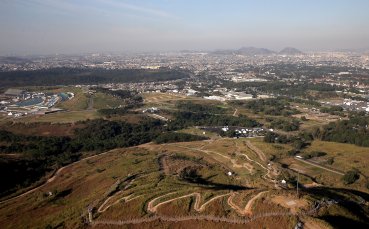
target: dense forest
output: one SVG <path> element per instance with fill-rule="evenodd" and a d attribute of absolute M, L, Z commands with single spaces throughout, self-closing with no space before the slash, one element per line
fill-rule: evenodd
<path fill-rule="evenodd" d="M 90 152 L 99 153 L 103 151 L 119 147 L 127 147 L 146 143 L 151 141 L 161 134 L 163 130 L 162 122 L 155 120 L 146 120 L 136 125 L 123 122 L 116 122 L 98 119 L 100 120 L 85 121 L 80 123 L 85 128 L 76 129 L 73 137 L 43 137 L 16 135 L 6 131 L 0 131 L 0 153 L 16 153 L 23 156 L 17 159 L 0 158 L 0 171 L 3 174 L 9 174 L 9 176 L 1 176 L 0 197 L 9 194 L 22 187 L 25 187 L 40 179 L 44 174 L 62 166 L 78 160 L 83 156 L 82 152 Z"/>
<path fill-rule="evenodd" d="M 322 127 L 318 128 L 311 132 L 302 132 L 295 136 L 287 136 L 282 134 L 278 134 L 273 132 L 268 132 L 264 137 L 264 141 L 269 143 L 273 143 L 292 144 L 297 151 L 305 147 L 310 142 L 314 139 L 319 139 L 319 140 L 353 144 L 365 147 L 369 147 L 369 116 L 362 112 L 356 112 L 351 114 L 349 120 L 341 120 L 336 122 L 332 122 Z"/>
<path fill-rule="evenodd" d="M 125 104 L 130 108 L 139 107 L 143 105 L 143 100 L 142 96 L 138 94 L 138 92 L 131 91 L 127 90 L 112 90 L 105 88 L 98 87 L 94 89 L 98 92 L 100 92 L 118 98 L 124 101 Z"/>
<path fill-rule="evenodd" d="M 155 137 L 154 141 L 155 143 L 160 144 L 165 143 L 182 142 L 197 141 L 204 140 L 208 139 L 208 138 L 201 136 L 184 133 L 168 132 L 160 134 L 156 139 Z"/>
<path fill-rule="evenodd" d="M 104 116 L 123 115 L 131 113 L 135 113 L 134 112 L 129 110 L 133 107 L 124 107 L 122 108 L 112 108 L 100 109 L 99 108 L 98 113 Z"/>
<path fill-rule="evenodd" d="M 290 131 L 295 131 L 299 130 L 300 122 L 296 119 L 294 118 L 286 120 L 287 119 L 271 118 L 267 118 L 267 121 L 270 121 L 270 128 L 277 129 L 278 129 L 289 132 Z"/>
<path fill-rule="evenodd" d="M 345 110 L 340 106 L 332 106 L 330 107 L 322 107 L 320 108 L 320 112 L 324 113 L 328 113 L 332 115 L 334 115 L 345 116 L 343 111 Z"/>
<path fill-rule="evenodd" d="M 113 83 L 142 82 L 146 82 L 161 81 L 181 79 L 189 77 L 189 73 L 182 70 L 163 69 L 155 70 L 133 69 L 122 69 L 108 70 L 104 69 L 68 68 L 54 68 L 50 69 L 46 69 L 31 71 L 20 71 L 0 72 L 0 87 L 11 87 L 34 86 L 46 86 L 65 85 L 88 84 Z"/>
<path fill-rule="evenodd" d="M 253 111 L 255 113 L 263 113 L 267 115 L 279 116 L 283 115 L 284 116 L 291 116 L 292 114 L 296 114 L 300 113 L 299 111 L 294 108 L 291 108 L 290 104 L 286 99 L 280 98 L 273 98 L 269 99 L 263 99 L 247 101 L 236 101 L 232 102 L 233 104 L 242 106 Z"/>
<path fill-rule="evenodd" d="M 227 115 L 214 115 L 206 113 L 199 113 L 181 111 L 173 114 L 175 119 L 168 123 L 168 130 L 176 130 L 185 128 L 191 126 L 230 126 L 251 127 L 257 127 L 262 125 L 254 120 L 242 115 L 238 117 L 231 116 Z"/>
<path fill-rule="evenodd" d="M 315 91 L 326 94 L 329 93 L 335 94 L 335 91 L 343 90 L 343 88 L 338 86 L 333 86 L 328 84 L 322 83 L 318 83 L 314 84 L 307 82 L 295 82 L 295 83 L 275 81 L 263 82 L 246 82 L 236 83 L 227 81 L 223 81 L 223 85 L 228 88 L 234 88 L 238 91 L 243 91 L 250 94 L 259 93 L 272 93 L 279 96 L 287 97 L 292 98 L 297 97 L 304 98 L 311 101 L 314 97 L 310 95 L 309 91 Z"/>
<path fill-rule="evenodd" d="M 188 111 L 198 113 L 203 113 L 218 114 L 222 114 L 226 112 L 226 109 L 215 105 L 213 105 L 197 104 L 192 102 L 186 101 L 181 101 L 177 103 L 176 106 L 179 110 Z"/>
<path fill-rule="evenodd" d="M 257 127 L 262 125 L 254 120 L 247 117 L 243 115 L 236 117 L 229 115 L 225 114 L 226 109 L 218 106 L 205 104 L 198 104 L 186 101 L 177 103 L 175 107 L 180 110 L 176 112 L 172 112 L 173 119 L 168 124 L 168 130 L 177 130 L 185 128 L 191 126 L 229 126 L 252 127 Z"/>
<path fill-rule="evenodd" d="M 351 116 L 349 120 L 343 120 L 335 122 L 330 123 L 323 127 L 315 130 L 314 135 L 317 138 L 326 141 L 332 141 L 336 142 L 345 143 L 356 144 L 354 145 L 369 147 L 369 117 L 364 114 L 359 114 Z"/>

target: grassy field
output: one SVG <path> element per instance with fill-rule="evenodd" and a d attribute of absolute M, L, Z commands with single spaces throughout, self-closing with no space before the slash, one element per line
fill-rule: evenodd
<path fill-rule="evenodd" d="M 204 136 L 212 139 L 219 139 L 220 137 L 219 135 L 213 132 L 207 131 L 202 130 L 194 127 L 192 127 L 178 131 L 179 132 L 191 134 L 200 136 Z"/>
<path fill-rule="evenodd" d="M 20 122 L 16 122 L 12 123 L 10 122 L 5 125 L 1 125 L 0 128 L 1 130 L 5 130 L 13 133 L 18 135 L 39 136 L 72 136 L 75 128 L 79 128 L 83 126 L 80 125 L 76 125 L 68 123 L 64 124 L 56 123 L 57 124 L 52 124 L 45 122 L 36 122 L 28 123 Z"/>
<path fill-rule="evenodd" d="M 274 144 L 264 142 L 263 138 L 262 137 L 260 138 L 253 138 L 249 139 L 253 144 L 264 152 L 265 155 L 266 153 L 267 158 L 273 158 L 271 157 L 281 158 L 286 157 L 288 152 L 289 151 L 294 148 L 292 146 L 284 144 Z"/>
<path fill-rule="evenodd" d="M 96 109 L 104 109 L 117 107 L 120 105 L 124 105 L 124 101 L 121 99 L 114 97 L 113 96 L 98 92 L 99 93 L 96 93 L 92 96 L 93 100 L 93 108 Z"/>
<path fill-rule="evenodd" d="M 73 92 L 75 95 L 76 96 L 72 99 L 58 104 L 57 107 L 63 109 L 65 109 L 71 111 L 77 111 L 86 110 L 88 107 L 88 99 L 89 101 L 88 95 L 82 92 L 82 89 L 73 87 L 66 87 L 68 88 L 63 88 L 55 90 L 54 92 Z"/>
<path fill-rule="evenodd" d="M 177 102 L 180 101 L 190 101 L 194 103 L 206 105 L 214 105 L 226 108 L 229 106 L 227 104 L 217 101 L 204 99 L 199 97 L 188 96 L 176 94 L 162 93 L 153 92 L 151 93 L 143 93 L 142 95 L 144 99 L 145 107 L 151 107 L 153 106 L 158 107 L 162 109 L 174 109 Z"/>
<path fill-rule="evenodd" d="M 332 166 L 340 170 L 346 171 L 355 168 L 359 169 L 361 172 L 367 176 L 369 176 L 369 168 L 366 161 L 368 157 L 369 153 L 369 147 L 360 147 L 355 145 L 331 142 L 319 141 L 313 141 L 311 145 L 304 151 L 308 152 L 319 151 L 325 152 L 328 154 L 322 158 L 323 160 L 332 156 L 334 159 Z"/>
<path fill-rule="evenodd" d="M 44 115 L 36 116 L 29 116 L 17 119 L 16 122 L 23 122 L 27 123 L 36 122 L 41 122 L 62 123 L 72 123 L 88 119 L 93 119 L 98 118 L 100 117 L 96 111 L 91 110 L 80 110 L 82 111 L 77 111 L 61 112 Z"/>
<path fill-rule="evenodd" d="M 313 141 L 312 144 L 302 151 L 301 155 L 306 155 L 313 152 L 323 152 L 327 154 L 325 156 L 317 157 L 310 159 L 309 161 L 330 169 L 343 173 L 353 169 L 358 169 L 361 173 L 360 179 L 354 183 L 349 185 L 345 185 L 342 180 L 342 175 L 324 169 L 319 167 L 296 160 L 294 157 L 289 157 L 286 154 L 280 161 L 280 163 L 288 165 L 289 168 L 295 171 L 299 171 L 300 173 L 312 178 L 317 182 L 323 185 L 339 188 L 347 188 L 359 190 L 365 192 L 369 191 L 367 187 L 369 171 L 366 160 L 369 153 L 369 148 L 365 147 L 359 147 L 355 145 L 331 142 L 319 141 Z M 307 183 L 312 182 L 312 179 L 305 179 Z M 327 162 L 332 161 L 331 164 Z"/>

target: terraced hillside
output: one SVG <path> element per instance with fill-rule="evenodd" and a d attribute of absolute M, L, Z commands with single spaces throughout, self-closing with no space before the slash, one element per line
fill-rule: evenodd
<path fill-rule="evenodd" d="M 259 228 L 263 226 L 270 228 L 291 228 L 301 221 L 319 228 L 329 228 L 328 223 L 316 217 L 327 208 L 339 212 L 344 212 L 343 207 L 334 202 L 327 202 L 323 193 L 313 189 L 303 189 L 298 199 L 293 190 L 284 189 L 278 185 L 278 168 L 265 161 L 261 150 L 248 141 L 239 139 L 223 139 L 186 143 L 177 143 L 157 145 L 152 143 L 124 149 L 118 149 L 85 159 L 60 169 L 48 182 L 18 197 L 0 203 L 0 223 L 3 228 L 79 228 L 83 227 L 108 228 L 116 226 L 134 228 L 150 228 L 161 227 L 180 228 L 191 224 L 196 228 L 222 228 L 226 227 L 239 228 Z M 347 198 L 359 198 L 362 194 L 346 193 Z M 353 213 L 352 217 L 361 220 L 360 216 Z M 367 196 L 360 197 L 367 201 Z"/>

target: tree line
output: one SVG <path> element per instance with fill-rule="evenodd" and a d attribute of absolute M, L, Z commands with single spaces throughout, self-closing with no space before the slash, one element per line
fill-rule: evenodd
<path fill-rule="evenodd" d="M 360 146 L 369 147 L 369 116 L 365 115 L 365 113 L 357 113 L 350 116 L 349 120 L 341 120 L 336 122 L 332 122 L 320 128 L 315 129 L 313 133 L 314 137 L 325 141 L 329 141 L 354 144 Z"/>
<path fill-rule="evenodd" d="M 255 113 L 263 113 L 267 115 L 280 116 L 291 116 L 291 115 L 300 113 L 297 109 L 293 108 L 291 108 L 290 103 L 286 100 L 282 98 L 272 98 L 270 99 L 262 99 L 247 101 L 236 101 L 232 102 L 233 104 L 241 106 L 251 110 Z"/>
<path fill-rule="evenodd" d="M 167 69 L 150 70 L 142 69 L 117 69 L 111 70 L 100 68 L 93 69 L 85 68 L 56 68 L 28 71 L 18 71 L 0 72 L 0 87 L 11 87 L 34 86 L 46 86 L 65 85 L 88 84 L 115 83 L 142 82 L 147 82 L 164 81 L 181 79 L 189 77 L 189 73 L 183 70 Z"/>

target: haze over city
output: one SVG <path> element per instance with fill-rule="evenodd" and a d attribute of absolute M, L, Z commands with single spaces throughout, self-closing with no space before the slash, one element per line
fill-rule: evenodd
<path fill-rule="evenodd" d="M 66 228 L 95 229 L 122 228 L 153 229 L 171 228 L 212 229 L 369 229 L 369 0 L 110 0 L 0 0 L 0 229 L 28 228 L 62 229 Z"/>
<path fill-rule="evenodd" d="M 0 4 L 0 56 L 9 55 L 54 54 L 70 54 L 98 52 L 144 52 L 161 51 L 235 49 L 245 46 L 262 47 L 278 51 L 287 46 L 292 46 L 304 51 L 311 51 L 353 49 L 367 49 L 369 37 L 369 1 L 361 0 L 346 1 L 338 0 L 316 1 L 300 0 L 296 1 L 288 0 L 279 1 L 265 0 L 261 1 L 239 0 L 224 1 L 216 0 L 158 0 L 154 1 L 112 0 L 2 0 Z"/>

